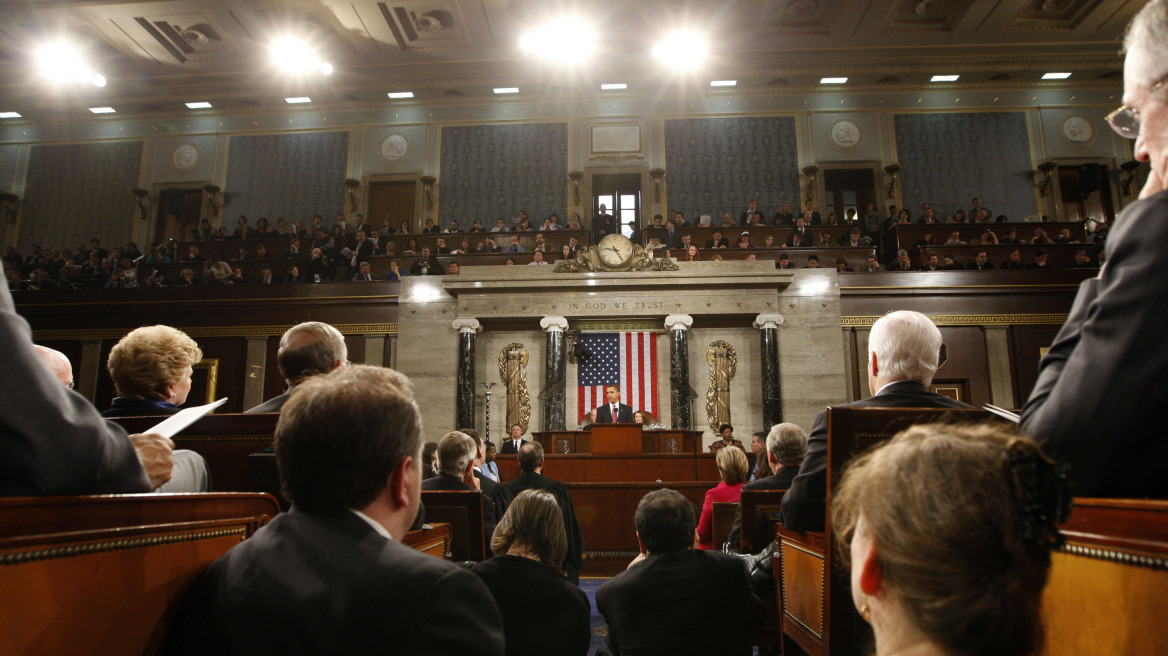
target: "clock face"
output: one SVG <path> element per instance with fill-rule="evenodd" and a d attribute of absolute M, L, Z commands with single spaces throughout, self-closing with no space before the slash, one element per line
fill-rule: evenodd
<path fill-rule="evenodd" d="M 617 266 L 622 264 L 629 260 L 632 255 L 632 243 L 628 238 L 620 234 L 610 234 L 601 239 L 597 247 L 600 260 L 605 264 L 609 266 Z"/>

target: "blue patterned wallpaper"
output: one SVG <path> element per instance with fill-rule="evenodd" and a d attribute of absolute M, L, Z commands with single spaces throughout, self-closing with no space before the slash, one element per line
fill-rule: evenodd
<path fill-rule="evenodd" d="M 35 146 L 30 149 L 18 247 L 24 253 L 32 243 L 44 247 L 71 248 L 76 241 L 87 244 L 91 238 L 98 237 L 105 247 L 126 243 L 132 236 L 135 202 L 130 190 L 137 187 L 142 158 L 143 141 L 105 143 Z"/>
<path fill-rule="evenodd" d="M 723 212 L 730 212 L 736 221 L 751 198 L 755 198 L 767 221 L 771 220 L 783 202 L 789 202 L 796 211 L 801 202 L 795 118 L 790 117 L 683 119 L 665 121 L 664 137 L 669 211 L 683 211 L 687 221 L 692 223 L 702 211 L 710 211 L 716 222 Z"/>
<path fill-rule="evenodd" d="M 348 170 L 348 131 L 232 137 L 230 141 L 226 181 L 224 191 L 230 201 L 223 207 L 223 223 L 233 230 L 239 215 L 246 215 L 253 227 L 259 217 L 267 217 L 273 222 L 280 216 L 290 221 L 299 218 L 309 224 L 313 215 L 318 213 L 325 217 L 325 225 L 332 226 L 337 213 L 344 209 L 345 193 L 344 181 Z"/>
<path fill-rule="evenodd" d="M 911 114 L 895 115 L 894 120 L 898 161 L 902 167 L 900 175 L 903 203 L 917 220 L 922 202 L 930 202 L 939 218 L 946 219 L 958 208 L 969 210 L 971 197 L 978 196 L 994 215 L 1004 214 L 1012 221 L 1019 221 L 1038 210 L 1035 197 L 1026 116 L 1021 112 L 997 113 Z"/>
<path fill-rule="evenodd" d="M 469 226 L 475 218 L 482 218 L 484 225 L 491 226 L 502 216 L 511 225 L 519 210 L 524 210 L 533 222 L 554 212 L 560 214 L 562 224 L 567 219 L 563 215 L 567 200 L 567 159 L 568 133 L 566 123 L 495 125 L 444 127 L 441 133 L 441 165 L 437 188 L 440 225 L 447 226 L 452 218 L 459 220 L 461 226 Z"/>

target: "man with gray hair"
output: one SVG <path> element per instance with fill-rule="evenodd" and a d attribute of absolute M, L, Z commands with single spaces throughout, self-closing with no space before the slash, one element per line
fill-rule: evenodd
<path fill-rule="evenodd" d="M 569 581 L 578 585 L 584 547 L 581 527 L 571 498 L 565 485 L 560 482 L 543 475 L 544 461 L 544 451 L 540 442 L 525 442 L 519 449 L 517 459 L 521 471 L 520 475 L 508 482 L 507 486 L 515 497 L 527 489 L 542 489 L 550 492 L 555 496 L 563 517 L 568 547 L 562 567 Z"/>
<path fill-rule="evenodd" d="M 761 477 L 743 486 L 743 490 L 785 490 L 790 488 L 807 451 L 807 434 L 801 427 L 791 423 L 781 423 L 773 426 L 765 436 L 766 457 L 765 464 L 770 475 Z M 741 526 L 741 503 L 735 513 L 733 525 L 723 549 L 726 553 L 739 553 L 738 547 L 740 542 Z"/>
<path fill-rule="evenodd" d="M 1168 257 L 1168 88 L 1168 0 L 1150 0 L 1131 22 L 1125 39 L 1124 104 L 1106 117 L 1119 136 L 1134 140 L 1134 159 L 1149 163 L 1147 179 L 1136 201 L 1128 205 L 1114 222 L 1106 245 L 1107 261 L 1097 277 L 1084 281 L 1065 322 L 1040 363 L 1038 379 L 1022 413 L 1021 428 L 1040 443 L 1046 453 L 1072 465 L 1071 482 L 1074 496 L 1168 498 L 1168 441 L 1163 438 L 1161 411 L 1168 400 L 1168 389 L 1161 380 L 1168 363 L 1168 349 L 1161 348 L 1163 328 L 1168 319 L 1168 283 L 1162 274 Z"/>
<path fill-rule="evenodd" d="M 465 433 L 458 431 L 450 431 L 439 441 L 437 450 L 438 472 L 436 476 L 427 479 L 422 482 L 422 491 L 481 491 L 482 487 L 479 479 L 474 476 L 474 467 L 479 449 L 474 439 Z M 484 536 L 488 543 L 494 531 L 497 519 L 494 503 L 488 494 L 482 494 L 484 529 Z"/>
<path fill-rule="evenodd" d="M 245 413 L 258 413 L 279 412 L 288 399 L 294 387 L 309 377 L 327 373 L 345 365 L 348 358 L 347 349 L 342 334 L 329 324 L 313 321 L 298 324 L 285 332 L 281 339 L 277 357 L 278 367 L 287 384 L 288 388 L 284 393 L 250 409 Z"/>
<path fill-rule="evenodd" d="M 873 394 L 870 398 L 843 404 L 837 407 L 933 407 L 972 408 L 970 406 L 928 390 L 938 366 L 942 339 L 940 331 L 926 315 L 911 311 L 894 311 L 875 322 L 869 335 L 867 368 L 869 387 Z M 783 526 L 799 532 L 824 530 L 826 510 L 827 414 L 826 409 L 817 415 L 809 438 L 807 455 L 782 502 Z"/>

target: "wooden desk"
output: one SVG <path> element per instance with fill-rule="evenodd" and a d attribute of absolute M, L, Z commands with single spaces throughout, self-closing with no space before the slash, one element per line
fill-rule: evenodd
<path fill-rule="evenodd" d="M 692 431 L 676 429 L 664 429 L 662 430 L 642 430 L 640 437 L 641 441 L 639 451 L 633 449 L 632 453 L 687 454 L 695 454 L 700 451 L 701 431 Z M 546 454 L 582 454 L 593 453 L 591 431 L 564 430 L 558 431 L 532 432 L 533 438 L 543 446 Z"/>

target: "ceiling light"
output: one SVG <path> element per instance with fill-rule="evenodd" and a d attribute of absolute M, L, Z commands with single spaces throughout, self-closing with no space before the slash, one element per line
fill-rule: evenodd
<path fill-rule="evenodd" d="M 38 47 L 33 54 L 34 61 L 42 79 L 52 84 L 68 83 L 79 84 L 91 84 L 97 87 L 104 87 L 107 81 L 104 76 L 94 71 L 88 64 L 86 55 L 70 43 L 61 40 L 48 42 Z"/>
<path fill-rule="evenodd" d="M 89 108 L 89 111 L 95 114 L 99 114 L 116 113 L 116 110 L 114 108 L 106 106 L 107 107 L 93 107 Z"/>
<path fill-rule="evenodd" d="M 106 78 L 100 74 L 93 74 L 91 78 L 93 85 L 99 88 L 103 88 L 106 86 L 107 82 Z"/>
<path fill-rule="evenodd" d="M 960 76 L 958 75 L 935 75 L 931 77 L 931 82 L 953 82 L 958 80 Z"/>
<path fill-rule="evenodd" d="M 414 96 L 413 92 L 407 91 L 403 92 L 390 92 L 387 94 L 390 99 L 402 99 L 413 98 Z"/>
<path fill-rule="evenodd" d="M 285 99 L 288 104 L 310 103 L 312 98 L 308 97 L 287 97 Z"/>
<path fill-rule="evenodd" d="M 613 83 L 609 84 L 601 84 L 601 90 L 622 90 L 627 89 L 627 84 L 623 83 Z"/>
<path fill-rule="evenodd" d="M 591 23 L 577 16 L 568 16 L 550 21 L 525 32 L 520 38 L 519 45 L 522 50 L 536 57 L 562 63 L 577 63 L 587 60 L 595 49 L 595 29 Z"/>
<path fill-rule="evenodd" d="M 693 31 L 683 30 L 668 35 L 652 48 L 653 56 L 660 61 L 678 70 L 692 70 L 704 62 L 707 54 L 707 47 L 705 37 Z"/>
<path fill-rule="evenodd" d="M 825 77 L 820 80 L 820 84 L 844 84 L 848 81 L 848 77 Z"/>
<path fill-rule="evenodd" d="M 269 54 L 274 65 L 288 73 L 301 74 L 316 71 L 326 75 L 331 75 L 333 71 L 332 65 L 320 59 L 313 48 L 305 41 L 296 37 L 286 36 L 275 39 L 269 46 Z"/>
<path fill-rule="evenodd" d="M 0 119 L 15 118 L 19 118 L 23 116 L 17 112 L 10 111 L 8 112 L 0 112 Z"/>
<path fill-rule="evenodd" d="M 184 104 L 190 109 L 201 109 L 212 108 L 212 103 L 204 101 L 200 101 L 198 102 L 189 102 Z"/>
<path fill-rule="evenodd" d="M 1047 80 L 1053 79 L 1056 80 L 1066 79 L 1070 77 L 1072 73 L 1066 72 L 1055 72 L 1053 73 L 1047 73 L 1042 76 L 1042 79 Z"/>
<path fill-rule="evenodd" d="M 507 87 L 505 88 L 494 88 L 493 91 L 496 94 L 502 94 L 519 93 L 519 87 Z"/>
<path fill-rule="evenodd" d="M 710 86 L 713 87 L 732 87 L 736 86 L 737 82 L 736 80 L 714 80 L 716 81 L 711 81 Z"/>

